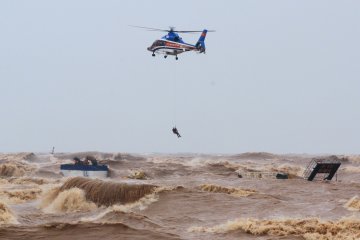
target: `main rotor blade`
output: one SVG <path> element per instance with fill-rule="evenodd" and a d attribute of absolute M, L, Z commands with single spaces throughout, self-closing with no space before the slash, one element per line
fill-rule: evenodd
<path fill-rule="evenodd" d="M 144 27 L 144 26 L 128 25 L 131 27 L 139 28 L 148 30 L 149 31 L 154 31 L 169 32 L 186 33 L 200 33 L 204 30 L 194 30 L 196 31 L 190 30 L 191 31 L 187 30 L 174 30 L 174 27 L 170 27 L 170 30 L 154 28 Z M 206 32 L 215 32 L 215 30 L 209 30 Z"/>
<path fill-rule="evenodd" d="M 158 31 L 165 32 L 169 32 L 169 30 L 160 29 L 154 28 L 145 27 L 141 26 L 129 25 L 131 27 L 140 28 L 145 29 L 151 31 Z"/>
<path fill-rule="evenodd" d="M 183 30 L 179 31 L 176 30 L 172 32 L 185 33 L 199 33 L 203 32 L 203 30 L 199 31 L 201 30 L 192 31 L 188 31 L 184 30 L 186 31 Z M 215 30 L 207 30 L 207 32 L 215 32 Z"/>

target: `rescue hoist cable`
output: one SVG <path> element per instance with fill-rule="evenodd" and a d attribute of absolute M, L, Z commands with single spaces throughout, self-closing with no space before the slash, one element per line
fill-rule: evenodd
<path fill-rule="evenodd" d="M 174 64 L 173 73 L 173 93 L 174 97 L 173 101 L 173 117 L 174 125 L 176 128 L 177 116 L 177 71 L 176 66 L 177 62 L 176 62 L 172 64 Z"/>

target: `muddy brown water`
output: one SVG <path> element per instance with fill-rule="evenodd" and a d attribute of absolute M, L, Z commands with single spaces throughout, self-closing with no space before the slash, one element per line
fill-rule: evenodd
<path fill-rule="evenodd" d="M 341 164 L 337 177 L 338 181 L 319 181 L 309 182 L 301 178 L 304 169 L 313 156 L 305 155 L 278 155 L 267 153 L 251 153 L 232 155 L 213 155 L 187 154 L 182 155 L 148 154 L 140 155 L 88 152 L 90 153 L 70 153 L 53 155 L 24 153 L 10 154 L 0 154 L 0 234 L 0 239 L 174 239 L 360 239 L 360 156 L 351 156 Z M 71 157 L 93 155 L 102 162 L 109 165 L 111 172 L 110 178 L 103 180 L 94 180 L 83 178 L 62 178 L 59 169 L 60 164 L 71 162 Z M 244 172 L 261 171 L 266 172 L 279 171 L 291 174 L 294 178 L 286 180 L 249 178 L 237 178 L 236 169 Z"/>

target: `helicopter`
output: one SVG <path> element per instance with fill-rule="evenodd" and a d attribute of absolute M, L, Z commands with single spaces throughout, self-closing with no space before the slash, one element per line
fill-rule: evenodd
<path fill-rule="evenodd" d="M 178 54 L 185 52 L 192 51 L 200 53 L 205 53 L 206 48 L 205 45 L 205 38 L 208 32 L 216 32 L 213 30 L 207 30 L 205 29 L 201 31 L 187 31 L 182 30 L 182 31 L 177 30 L 173 27 L 169 27 L 170 29 L 168 30 L 138 26 L 134 26 L 130 25 L 132 27 L 146 29 L 150 31 L 154 31 L 167 32 L 167 35 L 163 36 L 161 39 L 155 40 L 151 46 L 146 49 L 151 52 L 152 52 L 152 56 L 155 57 L 156 53 L 163 54 L 165 59 L 169 55 L 175 56 L 175 59 L 178 60 Z M 194 45 L 184 42 L 178 33 L 197 33 L 200 32 L 201 34 L 199 39 Z"/>

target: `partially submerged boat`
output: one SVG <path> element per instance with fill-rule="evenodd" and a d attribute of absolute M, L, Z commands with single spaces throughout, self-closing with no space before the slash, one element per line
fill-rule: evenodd
<path fill-rule="evenodd" d="M 108 177 L 109 173 L 109 170 L 107 165 L 98 165 L 98 164 L 97 160 L 93 157 L 91 156 L 87 156 L 84 161 L 82 161 L 78 158 L 76 157 L 72 160 L 74 160 L 74 164 L 64 164 L 60 165 L 60 170 L 64 177 L 77 177 L 82 176 L 80 177 L 100 178 L 104 178 Z"/>
<path fill-rule="evenodd" d="M 238 170 L 234 172 L 236 172 L 239 178 L 247 178 L 266 179 L 288 179 L 289 177 L 287 173 L 279 172 L 273 172 L 255 171 L 248 171 L 248 172 L 240 170 Z"/>

